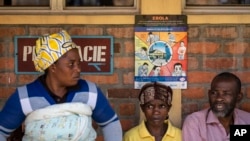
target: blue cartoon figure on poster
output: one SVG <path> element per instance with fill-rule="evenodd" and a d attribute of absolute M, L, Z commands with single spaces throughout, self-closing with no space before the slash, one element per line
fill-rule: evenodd
<path fill-rule="evenodd" d="M 138 76 L 147 76 L 148 72 L 148 64 L 149 63 L 145 62 L 143 64 L 138 67 Z"/>
<path fill-rule="evenodd" d="M 138 50 L 135 52 L 135 57 L 136 55 L 139 59 L 143 60 L 147 60 L 148 59 L 147 48 L 148 47 L 143 47 L 145 46 L 142 47 Z"/>

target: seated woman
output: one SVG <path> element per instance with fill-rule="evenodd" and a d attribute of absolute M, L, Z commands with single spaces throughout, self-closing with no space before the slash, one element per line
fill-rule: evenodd
<path fill-rule="evenodd" d="M 140 124 L 133 128 L 128 131 L 124 134 L 123 141 L 141 141 L 145 140 L 156 141 L 181 141 L 182 139 L 181 134 L 181 130 L 178 128 L 173 126 L 169 120 L 168 119 L 168 114 L 172 105 L 172 99 L 173 93 L 171 88 L 170 87 L 160 83 L 155 82 L 153 83 L 148 83 L 143 86 L 140 91 L 139 96 L 140 105 L 146 119 L 140 123 Z"/>

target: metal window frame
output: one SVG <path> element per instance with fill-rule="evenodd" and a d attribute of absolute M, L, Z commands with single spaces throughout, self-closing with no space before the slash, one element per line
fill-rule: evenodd
<path fill-rule="evenodd" d="M 224 14 L 228 15 L 245 14 L 250 14 L 250 5 L 246 5 L 232 6 L 224 6 L 226 5 L 220 6 L 187 6 L 186 4 L 186 0 L 182 0 L 182 13 L 188 15 L 208 15 L 210 14 L 215 15 L 220 14 L 218 15 Z"/>
<path fill-rule="evenodd" d="M 115 15 L 120 14 L 118 15 L 133 14 L 139 14 L 140 12 L 140 1 L 142 0 L 134 0 L 134 6 L 128 7 L 120 7 L 114 6 L 116 7 L 111 6 L 103 7 L 66 7 L 65 2 L 65 0 L 50 0 L 50 6 L 48 7 L 14 7 L 10 6 L 4 7 L 0 7 L 0 14 L 17 15 L 21 14 L 34 15 L 42 14 L 57 15 L 95 15 L 99 14 L 104 15 L 104 14 L 111 15 Z"/>

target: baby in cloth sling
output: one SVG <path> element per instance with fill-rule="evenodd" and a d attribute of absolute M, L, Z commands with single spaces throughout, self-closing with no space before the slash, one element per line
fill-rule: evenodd
<path fill-rule="evenodd" d="M 92 126 L 92 117 L 91 119 L 92 111 L 90 106 L 82 103 L 65 103 L 53 105 L 34 111 L 28 115 L 24 123 L 25 127 L 25 133 L 22 141 L 94 141 L 96 137 L 96 133 Z"/>

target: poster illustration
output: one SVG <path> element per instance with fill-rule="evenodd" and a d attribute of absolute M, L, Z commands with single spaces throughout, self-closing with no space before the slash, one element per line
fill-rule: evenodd
<path fill-rule="evenodd" d="M 145 83 L 150 82 L 154 82 L 156 81 L 170 86 L 174 89 L 187 89 L 187 78 L 186 74 L 187 70 L 187 17 L 184 15 L 135 15 L 135 68 L 134 85 L 135 89 L 140 89 Z"/>

